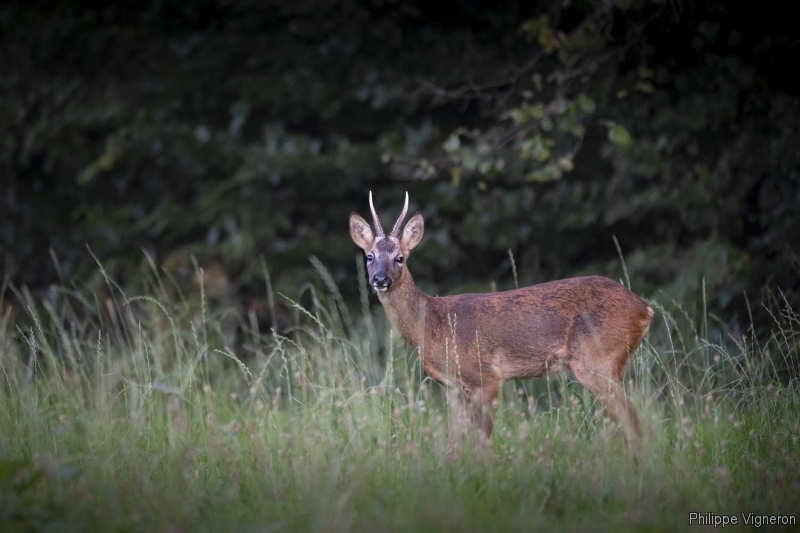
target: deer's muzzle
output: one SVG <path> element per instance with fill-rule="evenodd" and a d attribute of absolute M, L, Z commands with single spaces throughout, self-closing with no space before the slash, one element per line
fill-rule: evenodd
<path fill-rule="evenodd" d="M 390 287 L 392 283 L 392 279 L 384 272 L 378 272 L 372 276 L 371 284 L 376 291 L 386 291 Z"/>

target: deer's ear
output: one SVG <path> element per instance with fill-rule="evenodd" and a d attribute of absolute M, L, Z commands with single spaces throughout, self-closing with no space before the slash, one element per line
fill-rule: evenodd
<path fill-rule="evenodd" d="M 355 213 L 351 213 L 349 225 L 350 225 L 350 235 L 355 244 L 366 252 L 368 252 L 372 247 L 374 240 L 374 235 L 369 225 L 362 217 Z"/>
<path fill-rule="evenodd" d="M 401 245 L 405 250 L 410 251 L 414 249 L 420 242 L 424 233 L 424 221 L 421 213 L 416 213 L 406 224 L 402 234 Z"/>

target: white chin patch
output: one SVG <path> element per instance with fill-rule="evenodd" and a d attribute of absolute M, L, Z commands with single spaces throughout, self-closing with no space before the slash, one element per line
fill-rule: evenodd
<path fill-rule="evenodd" d="M 381 287 L 373 286 L 374 290 L 378 292 L 385 292 L 387 291 L 387 287 Z"/>

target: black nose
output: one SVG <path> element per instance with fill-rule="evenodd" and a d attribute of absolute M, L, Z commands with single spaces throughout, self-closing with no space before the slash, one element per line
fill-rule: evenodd
<path fill-rule="evenodd" d="M 373 285 L 380 287 L 384 287 L 388 288 L 392 283 L 391 279 L 384 273 L 378 273 L 373 276 L 372 281 Z"/>

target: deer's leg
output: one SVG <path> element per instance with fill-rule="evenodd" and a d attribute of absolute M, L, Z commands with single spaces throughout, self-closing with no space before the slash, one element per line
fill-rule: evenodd
<path fill-rule="evenodd" d="M 497 409 L 497 398 L 501 384 L 492 383 L 476 389 L 470 394 L 468 408 L 471 422 L 473 427 L 477 430 L 474 436 L 476 445 L 483 447 L 489 447 L 491 443 L 491 439 L 493 428 L 493 418 Z"/>
<path fill-rule="evenodd" d="M 577 380 L 595 397 L 613 419 L 621 425 L 629 443 L 637 455 L 641 454 L 643 443 L 641 423 L 638 415 L 632 403 L 625 395 L 621 375 L 617 372 L 605 372 L 589 367 L 583 363 L 575 362 L 569 366 Z"/>
<path fill-rule="evenodd" d="M 456 386 L 449 386 L 447 389 L 447 400 L 449 416 L 448 425 L 448 434 L 447 455 L 452 456 L 457 454 L 465 437 L 469 421 L 467 407 L 466 399 L 462 390 Z"/>

